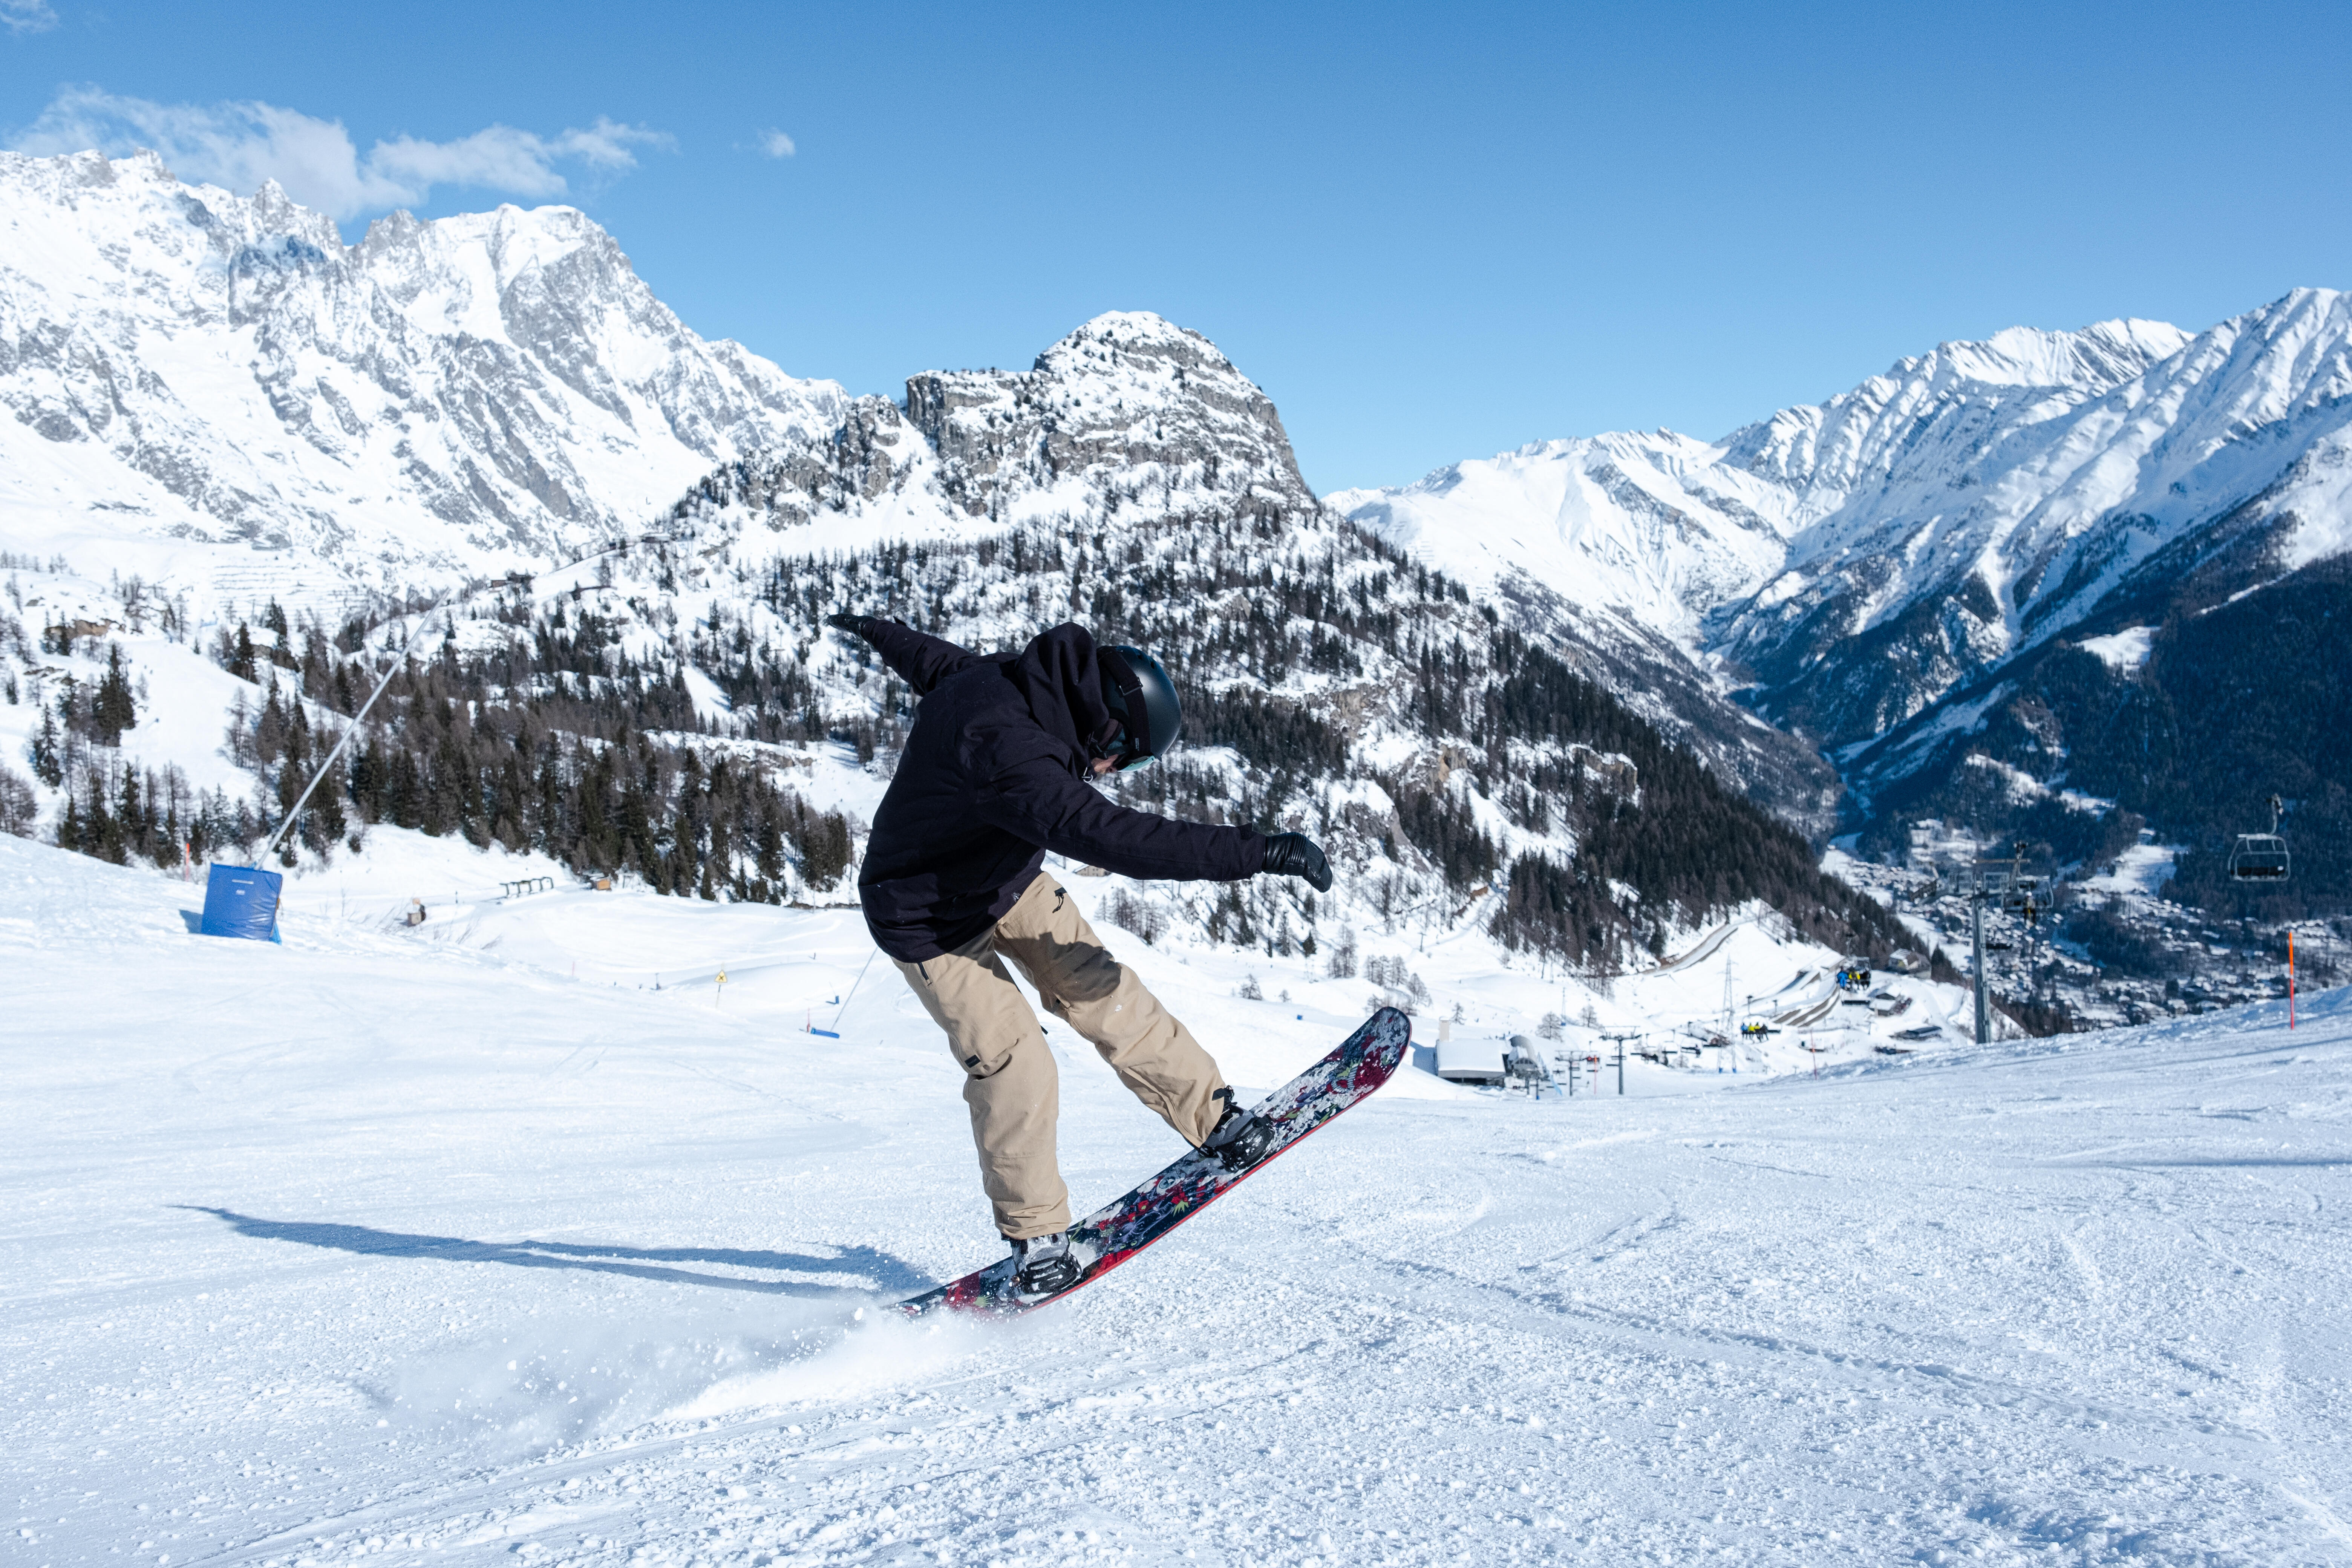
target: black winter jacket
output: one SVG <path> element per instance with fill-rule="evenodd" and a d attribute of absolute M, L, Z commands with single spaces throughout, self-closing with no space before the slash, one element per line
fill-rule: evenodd
<path fill-rule="evenodd" d="M 1182 822 L 1118 805 L 1089 784 L 1089 742 L 1108 740 L 1117 728 L 1102 698 L 1095 646 L 1087 630 L 1066 623 L 1038 636 L 1020 654 L 982 656 L 891 621 L 866 617 L 858 629 L 921 700 L 898 769 L 877 812 L 859 880 L 862 907 L 877 946 L 901 962 L 921 962 L 963 944 L 1003 916 L 1039 872 L 1046 850 L 1141 879 L 1234 880 L 1261 870 L 1266 839 L 1254 830 Z"/>

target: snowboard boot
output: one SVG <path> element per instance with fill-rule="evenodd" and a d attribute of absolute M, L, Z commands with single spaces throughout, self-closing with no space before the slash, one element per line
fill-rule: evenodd
<path fill-rule="evenodd" d="M 1081 1269 L 1071 1251 L 1066 1233 L 1058 1232 L 1011 1242 L 1017 1261 L 1013 1280 L 1015 1293 L 1024 1299 L 1036 1299 L 1056 1294 L 1079 1283 Z"/>
<path fill-rule="evenodd" d="M 1218 1091 L 1227 1101 L 1225 1110 L 1202 1147 L 1215 1157 L 1228 1172 L 1238 1173 L 1249 1169 L 1265 1158 L 1276 1135 L 1276 1128 L 1270 1122 L 1249 1112 L 1232 1102 L 1230 1088 Z"/>

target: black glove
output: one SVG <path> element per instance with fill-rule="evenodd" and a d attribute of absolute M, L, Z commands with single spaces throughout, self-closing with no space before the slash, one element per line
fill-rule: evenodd
<path fill-rule="evenodd" d="M 1324 851 L 1302 833 L 1289 832 L 1272 836 L 1266 841 L 1262 873 L 1304 878 L 1318 892 L 1328 892 L 1335 879 Z"/>
<path fill-rule="evenodd" d="M 867 629 L 875 618 L 845 612 L 829 615 L 824 621 L 827 626 L 856 635 L 868 641 L 872 640 Z"/>

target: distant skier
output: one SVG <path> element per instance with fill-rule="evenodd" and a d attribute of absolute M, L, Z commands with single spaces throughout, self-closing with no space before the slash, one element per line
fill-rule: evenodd
<path fill-rule="evenodd" d="M 1108 952 L 1043 863 L 1046 850 L 1138 879 L 1234 880 L 1263 873 L 1303 877 L 1320 892 L 1333 884 L 1326 854 L 1305 836 L 1182 822 L 1118 805 L 1085 781 L 1163 754 L 1181 725 L 1177 693 L 1160 663 L 1135 647 L 1097 646 L 1087 630 L 1066 623 L 1037 636 L 1018 654 L 982 656 L 885 618 L 839 614 L 827 624 L 867 641 L 922 700 L 895 775 L 876 814 L 858 886 L 869 931 L 941 1028 L 961 1067 L 983 1183 L 999 1229 L 1019 1256 L 1015 1288 L 1031 1296 L 1066 1289 L 1079 1275 L 1065 1235 L 1070 1213 L 1055 1155 L 1058 1078 L 1042 1027 L 1003 966 L 1009 957 L 1053 1012 L 1091 1042 L 1130 1090 L 1190 1143 L 1242 1170 L 1264 1156 L 1271 1130 L 1237 1106 L 1211 1056 Z"/>

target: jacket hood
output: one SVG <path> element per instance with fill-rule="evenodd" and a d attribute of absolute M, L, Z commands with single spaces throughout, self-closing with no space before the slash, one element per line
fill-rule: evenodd
<path fill-rule="evenodd" d="M 1032 715 L 1047 732 L 1075 750 L 1082 770 L 1095 744 L 1108 742 L 1120 729 L 1103 697 L 1097 651 L 1090 632 L 1073 623 L 1061 624 L 1037 636 L 1005 668 L 1006 676 L 1023 694 Z"/>

